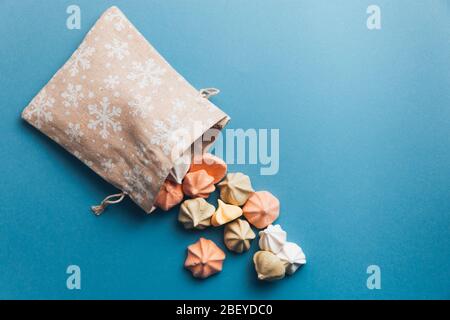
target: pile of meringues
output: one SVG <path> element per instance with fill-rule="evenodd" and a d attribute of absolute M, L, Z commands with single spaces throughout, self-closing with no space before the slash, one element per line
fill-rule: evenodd
<path fill-rule="evenodd" d="M 179 162 L 175 165 L 156 198 L 155 206 L 163 210 L 167 211 L 181 203 L 178 220 L 186 229 L 204 229 L 211 226 L 217 227 L 224 225 L 224 243 L 229 250 L 239 253 L 249 250 L 252 240 L 257 236 L 249 224 L 259 229 L 266 229 L 259 232 L 260 239 L 259 244 L 261 250 L 255 253 L 253 259 L 258 279 L 270 281 L 283 278 L 285 274 L 292 274 L 302 265 L 306 263 L 306 258 L 302 250 L 298 245 L 286 241 L 286 232 L 278 225 L 271 225 L 279 217 L 280 205 L 279 200 L 268 191 L 254 191 L 249 177 L 241 172 L 227 174 L 227 165 L 223 160 L 209 153 L 198 155 L 191 160 L 182 157 Z M 206 278 L 222 270 L 225 253 L 212 241 L 201 237 L 197 242 L 188 247 L 184 266 L 191 271 L 193 276 L 199 278 Z M 220 197 L 217 208 L 206 201 L 210 194 L 216 190 L 216 184 L 220 190 Z M 186 196 L 191 199 L 184 200 Z M 242 215 L 247 220 L 241 219 Z"/>

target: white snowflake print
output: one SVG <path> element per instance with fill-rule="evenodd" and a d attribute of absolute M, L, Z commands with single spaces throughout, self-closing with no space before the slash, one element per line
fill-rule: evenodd
<path fill-rule="evenodd" d="M 138 203 L 142 203 L 144 199 L 148 193 L 148 187 L 146 183 L 151 183 L 152 181 L 151 177 L 144 174 L 142 168 L 138 167 L 139 166 L 134 166 L 132 170 L 128 170 L 124 172 L 123 176 L 127 183 L 125 188 L 128 193 L 133 194 L 134 198 Z"/>
<path fill-rule="evenodd" d="M 137 81 L 138 85 L 141 89 L 145 88 L 151 84 L 151 85 L 155 86 L 159 86 L 162 82 L 161 77 L 165 74 L 166 70 L 156 64 L 156 62 L 152 59 L 148 59 L 144 64 L 137 62 L 133 62 L 132 65 L 133 72 L 128 75 L 127 78 L 134 81 Z"/>
<path fill-rule="evenodd" d="M 142 118 L 146 118 L 147 117 L 149 112 L 153 109 L 151 96 L 142 96 L 138 94 L 134 98 L 134 100 L 130 101 L 128 104 L 131 109 L 130 114 L 134 116 L 138 116 Z"/>
<path fill-rule="evenodd" d="M 81 137 L 85 134 L 81 131 L 81 127 L 80 124 L 76 124 L 70 123 L 69 122 L 68 127 L 65 132 L 68 136 L 70 141 L 73 142 L 75 141 L 79 143 L 81 142 Z"/>
<path fill-rule="evenodd" d="M 136 146 L 135 147 L 136 151 L 136 155 L 141 158 L 144 157 L 147 152 L 147 149 L 144 144 L 140 143 Z"/>
<path fill-rule="evenodd" d="M 81 153 L 79 151 L 75 151 L 73 154 L 81 161 L 87 165 L 87 166 L 91 167 L 93 166 L 93 162 L 85 159 L 83 158 Z"/>
<path fill-rule="evenodd" d="M 176 138 L 174 134 L 180 127 L 180 122 L 176 115 L 171 115 L 166 121 L 156 120 L 153 121 L 153 125 L 155 130 L 155 134 L 153 134 L 150 140 L 150 143 L 159 146 L 162 150 L 165 155 L 170 155 L 171 152 L 176 142 Z"/>
<path fill-rule="evenodd" d="M 140 158 L 144 163 L 145 164 L 147 165 L 151 162 L 146 158 L 148 157 L 147 150 L 147 149 L 144 144 L 140 143 L 136 146 L 135 145 L 136 155 L 136 156 Z"/>
<path fill-rule="evenodd" d="M 158 179 L 162 180 L 162 181 L 166 180 L 167 177 L 171 168 L 166 165 L 162 165 L 162 166 L 159 171 L 158 169 L 157 175 Z"/>
<path fill-rule="evenodd" d="M 119 13 L 113 12 L 109 12 L 106 16 L 106 21 L 111 22 L 113 22 L 113 25 L 116 30 L 120 32 L 121 31 L 125 28 L 125 22 L 123 16 Z"/>
<path fill-rule="evenodd" d="M 192 100 L 193 98 L 196 103 L 193 107 L 194 111 L 198 109 L 199 107 L 202 108 L 206 107 L 206 109 L 204 109 L 209 111 L 207 112 L 214 112 L 215 110 L 214 108 L 210 108 L 210 102 L 208 98 L 205 98 L 200 92 L 194 96 L 190 95 L 190 97 Z"/>
<path fill-rule="evenodd" d="M 186 105 L 185 101 L 177 98 L 172 101 L 172 104 L 174 112 L 177 112 L 185 110 L 187 106 Z"/>
<path fill-rule="evenodd" d="M 109 89 L 115 89 L 116 86 L 120 83 L 119 78 L 119 76 L 117 76 L 109 75 L 108 77 L 103 80 L 106 85 L 106 88 Z"/>
<path fill-rule="evenodd" d="M 86 43 L 83 42 L 78 49 L 73 55 L 69 61 L 64 65 L 64 69 L 68 69 L 71 76 L 75 76 L 79 73 L 80 69 L 84 70 L 88 70 L 91 66 L 89 58 L 92 56 L 95 51 L 95 48 L 87 46 Z"/>
<path fill-rule="evenodd" d="M 107 55 L 111 58 L 115 58 L 121 61 L 124 57 L 129 55 L 130 53 L 128 50 L 128 43 L 119 41 L 120 40 L 114 39 L 113 38 L 113 42 L 105 45 L 105 49 L 109 50 Z"/>
<path fill-rule="evenodd" d="M 109 128 L 110 128 L 115 132 L 121 131 L 121 126 L 120 122 L 115 119 L 115 117 L 120 117 L 121 112 L 121 108 L 113 106 L 110 107 L 110 103 L 108 98 L 105 96 L 100 104 L 100 108 L 96 105 L 88 105 L 89 114 L 94 116 L 95 119 L 91 119 L 88 124 L 88 128 L 95 130 L 99 127 L 100 129 L 99 134 L 103 139 L 107 139 L 110 135 Z"/>
<path fill-rule="evenodd" d="M 84 95 L 82 92 L 82 86 L 78 84 L 79 85 L 74 85 L 70 83 L 69 83 L 66 89 L 60 96 L 64 99 L 63 104 L 65 107 L 69 107 L 78 108 L 79 104 L 79 102 L 83 97 L 84 99 Z"/>
<path fill-rule="evenodd" d="M 48 95 L 44 88 L 33 100 L 29 106 L 24 113 L 24 118 L 32 122 L 37 128 L 41 129 L 43 124 L 53 121 L 53 117 L 51 112 L 49 109 L 53 108 L 55 101 L 55 99 Z"/>
<path fill-rule="evenodd" d="M 75 157 L 76 157 L 81 160 L 82 160 L 82 156 L 80 152 L 78 151 L 74 151 L 74 153 L 73 153 Z"/>
<path fill-rule="evenodd" d="M 101 166 L 103 170 L 107 173 L 111 173 L 115 166 L 111 159 L 105 159 L 101 162 Z"/>

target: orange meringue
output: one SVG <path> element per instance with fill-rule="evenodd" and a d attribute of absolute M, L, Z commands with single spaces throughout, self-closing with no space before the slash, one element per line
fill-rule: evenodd
<path fill-rule="evenodd" d="M 259 191 L 252 194 L 247 201 L 243 208 L 243 213 L 245 217 L 251 224 L 260 229 L 265 228 L 278 218 L 279 214 L 280 206 L 279 200 L 268 191 Z"/>
<path fill-rule="evenodd" d="M 184 193 L 190 197 L 194 198 L 199 197 L 204 198 L 208 198 L 210 193 L 214 192 L 215 188 L 213 181 L 215 181 L 213 177 L 209 176 L 205 170 L 198 170 L 200 171 L 192 172 L 188 173 L 184 178 L 182 187 Z"/>
<path fill-rule="evenodd" d="M 226 174 L 227 170 L 227 164 L 221 159 L 209 153 L 206 153 L 200 156 L 195 156 L 192 163 L 190 168 L 190 172 L 195 172 L 201 170 L 205 170 L 214 180 L 213 184 L 215 184 L 222 180 Z"/>
<path fill-rule="evenodd" d="M 163 185 L 158 194 L 155 200 L 155 206 L 165 211 L 169 210 L 182 201 L 184 196 L 181 185 L 176 183 L 169 180 L 166 180 Z"/>
<path fill-rule="evenodd" d="M 204 238 L 200 238 L 197 242 L 189 246 L 187 252 L 187 257 L 184 264 L 185 268 L 191 271 L 194 277 L 203 279 L 221 271 L 223 266 L 223 262 L 225 258 L 225 253 L 212 241 Z"/>

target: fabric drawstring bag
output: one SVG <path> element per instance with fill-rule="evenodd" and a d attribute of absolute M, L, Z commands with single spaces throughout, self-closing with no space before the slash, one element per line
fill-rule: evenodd
<path fill-rule="evenodd" d="M 127 195 L 144 210 L 150 214 L 156 196 L 177 160 L 192 151 L 193 146 L 200 142 L 202 153 L 206 150 L 229 120 L 228 116 L 207 99 L 217 91 L 210 89 L 197 91 L 161 57 L 118 8 L 112 7 L 105 12 L 88 33 L 82 43 L 65 64 L 52 78 L 23 111 L 22 116 L 25 120 L 66 149 L 107 181 L 120 190 L 117 194 L 109 196 L 98 206 L 92 208 L 97 215 L 109 204 L 120 202 Z"/>

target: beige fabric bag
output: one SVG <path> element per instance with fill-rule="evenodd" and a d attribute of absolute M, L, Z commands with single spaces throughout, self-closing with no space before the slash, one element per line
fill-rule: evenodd
<path fill-rule="evenodd" d="M 165 61 L 128 20 L 118 8 L 112 7 L 105 12 L 90 31 L 73 55 L 23 111 L 22 117 L 31 124 L 81 160 L 98 174 L 121 191 L 119 198 L 128 195 L 147 213 L 151 212 L 154 200 L 175 161 L 211 128 L 222 129 L 229 120 L 227 115 L 207 100 L 207 93 L 197 91 Z M 110 198 L 97 208 L 98 214 L 107 204 L 116 202 Z"/>

